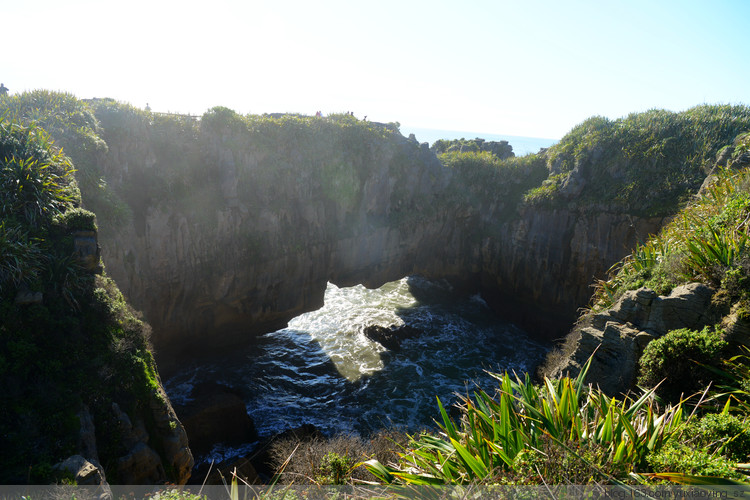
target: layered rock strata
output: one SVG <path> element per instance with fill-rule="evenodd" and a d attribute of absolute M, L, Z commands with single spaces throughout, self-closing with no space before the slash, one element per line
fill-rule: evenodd
<path fill-rule="evenodd" d="M 637 375 L 638 361 L 645 347 L 651 340 L 661 337 L 670 331 L 683 328 L 700 329 L 712 322 L 710 307 L 714 291 L 704 284 L 692 283 L 675 288 L 668 296 L 659 296 L 652 290 L 645 288 L 625 292 L 621 298 L 607 311 L 585 317 L 582 323 L 571 333 L 564 357 L 547 375 L 552 378 L 568 375 L 575 378 L 587 361 L 592 359 L 585 382 L 597 384 L 605 393 L 615 396 L 633 389 Z"/>

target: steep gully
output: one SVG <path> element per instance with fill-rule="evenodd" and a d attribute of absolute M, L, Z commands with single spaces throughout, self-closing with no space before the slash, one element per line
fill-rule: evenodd
<path fill-rule="evenodd" d="M 103 161 L 109 184 L 120 191 L 134 213 L 131 222 L 113 230 L 105 228 L 100 236 L 106 268 L 135 307 L 142 310 L 154 329 L 154 340 L 161 371 L 167 372 L 182 360 L 217 350 L 282 327 L 294 316 L 321 307 L 327 281 L 343 287 L 361 283 L 370 288 L 413 274 L 445 279 L 480 293 L 496 312 L 542 339 L 560 338 L 570 327 L 579 309 L 589 300 L 591 283 L 631 249 L 637 241 L 659 230 L 662 218 L 635 218 L 627 214 L 559 209 L 521 208 L 512 218 L 496 216 L 503 199 L 479 210 L 446 201 L 456 174 L 442 165 L 427 147 L 395 134 L 373 138 L 353 155 L 347 140 L 329 136 L 326 151 L 307 151 L 292 139 L 261 149 L 248 138 L 237 148 L 237 138 L 226 132 L 203 135 L 199 155 L 214 185 L 203 184 L 173 199 L 159 192 L 144 195 L 139 187 L 148 183 L 153 171 L 165 169 L 145 125 L 127 134 L 105 136 L 110 149 Z"/>

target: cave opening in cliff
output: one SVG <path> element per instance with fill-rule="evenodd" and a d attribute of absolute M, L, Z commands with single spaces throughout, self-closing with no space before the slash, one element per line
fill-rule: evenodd
<path fill-rule="evenodd" d="M 517 327 L 496 317 L 480 297 L 457 291 L 446 282 L 410 276 L 371 290 L 363 286 L 340 287 L 328 282 L 323 308 L 297 316 L 283 329 L 263 335 L 256 343 L 217 364 L 204 366 L 172 377 L 167 383 L 170 396 L 179 399 L 180 393 L 198 381 L 215 381 L 241 391 L 260 435 L 269 435 L 305 424 L 313 424 L 326 434 L 349 433 L 365 435 L 393 425 L 413 430 L 434 425 L 435 396 L 449 404 L 458 392 L 464 394 L 476 384 L 491 388 L 496 382 L 486 371 L 533 371 L 548 350 Z"/>

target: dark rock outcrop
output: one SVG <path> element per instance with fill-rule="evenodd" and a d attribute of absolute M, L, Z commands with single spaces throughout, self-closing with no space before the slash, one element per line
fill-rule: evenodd
<path fill-rule="evenodd" d="M 106 479 L 102 468 L 90 462 L 81 455 L 73 455 L 53 467 L 57 471 L 62 472 L 71 476 L 77 485 L 90 486 L 106 485 Z"/>
<path fill-rule="evenodd" d="M 118 484 L 159 484 L 170 480 L 178 484 L 185 484 L 190 477 L 194 463 L 193 455 L 189 447 L 187 435 L 162 387 L 159 386 L 156 393 L 151 394 L 148 403 L 148 414 L 130 415 L 122 410 L 115 402 L 112 406 L 112 413 L 121 437 L 121 443 L 126 452 L 117 459 L 116 467 Z M 152 424 L 147 427 L 146 419 Z"/>
<path fill-rule="evenodd" d="M 402 341 L 409 338 L 413 338 L 423 333 L 418 329 L 408 325 L 392 325 L 388 327 L 384 327 L 380 325 L 367 325 L 363 331 L 365 336 L 369 339 L 382 345 L 389 350 L 399 350 L 401 346 Z"/>
<path fill-rule="evenodd" d="M 191 400 L 187 403 L 177 406 L 176 410 L 186 431 L 192 452 L 198 455 L 209 452 L 213 445 L 220 443 L 231 444 L 239 444 L 251 442 L 257 439 L 257 433 L 252 420 L 247 413 L 244 401 L 240 395 L 228 387 L 217 383 L 205 382 L 195 386 L 190 394 Z"/>

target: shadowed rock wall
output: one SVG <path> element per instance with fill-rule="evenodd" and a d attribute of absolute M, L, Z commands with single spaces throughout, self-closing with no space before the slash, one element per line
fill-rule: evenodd
<path fill-rule="evenodd" d="M 568 328 L 577 308 L 588 302 L 591 281 L 628 252 L 637 239 L 657 230 L 662 220 L 642 220 L 614 214 L 545 209 L 516 210 L 493 194 L 498 185 L 476 186 L 473 193 L 463 190 L 455 171 L 442 165 L 428 147 L 402 137 L 393 126 L 361 122 L 353 118 L 242 121 L 234 115 L 215 112 L 205 115 L 201 122 L 163 123 L 138 114 L 98 113 L 109 150 L 101 160 L 109 190 L 118 195 L 126 216 L 120 224 L 103 224 L 102 247 L 107 269 L 136 308 L 142 309 L 154 329 L 154 340 L 162 368 L 175 355 L 228 345 L 283 326 L 295 315 L 321 307 L 327 280 L 344 287 L 360 283 L 372 288 L 410 274 L 449 279 L 482 292 L 492 307 L 543 337 L 555 338 Z M 491 203 L 487 206 L 472 199 L 478 189 Z"/>

